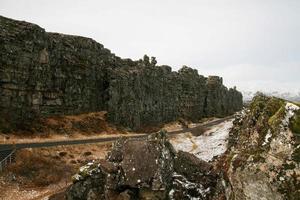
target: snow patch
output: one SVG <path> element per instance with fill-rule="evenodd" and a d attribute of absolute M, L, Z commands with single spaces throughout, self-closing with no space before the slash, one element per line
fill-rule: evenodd
<path fill-rule="evenodd" d="M 291 119 L 294 115 L 296 113 L 294 112 L 300 109 L 299 106 L 296 105 L 292 103 L 287 102 L 289 103 L 286 103 L 285 108 L 285 117 L 282 121 L 282 123 L 283 127 L 287 127 L 289 125 L 290 117 Z"/>
<path fill-rule="evenodd" d="M 187 178 L 179 174 L 175 173 L 173 175 L 174 181 L 173 179 L 173 183 L 177 185 L 181 185 L 182 187 L 187 189 L 188 190 L 193 190 L 197 191 L 197 193 L 201 195 L 201 197 L 205 198 L 208 193 L 210 192 L 210 188 L 204 188 L 203 185 L 191 182 L 186 179 Z M 203 198 L 197 197 L 193 197 L 189 195 L 187 195 L 190 200 L 199 200 Z M 169 194 L 170 199 L 172 199 L 174 194 L 174 189 L 173 191 L 171 190 Z M 171 192 L 171 196 L 170 194 Z"/>
<path fill-rule="evenodd" d="M 230 131 L 233 125 L 233 120 L 229 120 L 215 126 L 206 132 L 202 135 L 198 136 L 197 137 L 188 132 L 187 133 L 178 135 L 173 139 L 171 141 L 172 144 L 177 151 L 182 150 L 180 151 L 185 151 L 191 153 L 195 155 L 199 158 L 205 161 L 212 161 L 213 157 L 218 156 L 225 152 L 227 148 L 227 140 L 229 135 L 229 131 Z"/>
<path fill-rule="evenodd" d="M 265 137 L 264 143 L 261 145 L 266 145 L 268 143 L 269 139 L 269 137 L 270 139 L 272 135 L 270 130 L 269 129 Z"/>
<path fill-rule="evenodd" d="M 169 193 L 169 198 L 172 200 L 174 199 L 174 191 L 175 193 L 174 189 L 171 189 Z"/>

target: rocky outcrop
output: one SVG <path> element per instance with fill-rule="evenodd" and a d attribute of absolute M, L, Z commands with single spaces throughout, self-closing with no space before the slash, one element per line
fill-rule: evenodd
<path fill-rule="evenodd" d="M 215 76 L 211 76 L 207 78 L 198 74 L 197 70 L 184 66 L 177 72 L 172 72 L 170 66 L 155 66 L 142 61 L 136 66 L 126 68 L 124 67 L 114 71 L 113 79 L 110 84 L 109 89 L 110 94 L 108 112 L 110 120 L 118 124 L 125 125 L 134 129 L 137 129 L 145 125 L 155 125 L 164 122 L 175 120 L 181 117 L 189 120 L 196 121 L 203 117 L 212 116 L 225 116 L 233 113 L 242 108 L 242 95 L 235 89 L 228 89 L 223 85 L 222 78 Z"/>
<path fill-rule="evenodd" d="M 134 61 L 117 57 L 102 45 L 89 38 L 47 32 L 39 26 L 26 22 L 13 20 L 0 16 L 0 131 L 18 128 L 25 128 L 35 119 L 42 117 L 83 113 L 109 110 L 109 118 L 112 122 L 135 129 L 149 125 L 170 121 L 181 117 L 196 120 L 204 116 L 221 116 L 230 114 L 242 108 L 242 95 L 235 89 L 227 89 L 222 83 L 222 79 L 218 77 L 212 77 L 206 78 L 198 74 L 196 70 L 186 67 L 176 72 L 172 72 L 169 66 L 156 66 L 156 59 L 145 56 L 143 60 Z"/>
<path fill-rule="evenodd" d="M 137 128 L 143 125 L 154 125 L 163 122 L 171 121 L 181 117 L 195 120 L 205 116 L 203 108 L 204 108 L 205 94 L 206 89 L 205 84 L 205 77 L 198 75 L 197 71 L 187 67 L 183 67 L 179 72 L 172 72 L 170 67 L 166 66 L 153 66 L 142 63 L 136 67 L 122 68 L 115 72 L 115 79 L 111 82 L 110 87 L 109 116 L 112 121 L 121 124 L 125 124 L 130 127 Z"/>
<path fill-rule="evenodd" d="M 105 110 L 107 102 L 106 82 L 109 69 L 123 65 L 123 61 L 112 54 L 100 44 L 91 39 L 77 36 L 72 36 L 54 33 L 46 33 L 45 30 L 36 25 L 24 22 L 12 20 L 0 16 L 0 52 L 1 56 L 0 63 L 0 105 L 1 127 L 16 125 L 22 125 L 38 116 L 49 116 L 63 114 L 63 115 Z"/>
<path fill-rule="evenodd" d="M 215 171 L 211 165 L 186 152 L 175 152 L 171 144 L 166 140 L 166 136 L 164 132 L 160 132 L 143 139 L 125 139 L 117 141 L 114 145 L 106 160 L 88 164 L 82 167 L 77 175 L 74 176 L 74 183 L 69 189 L 66 195 L 67 200 L 83 199 L 106 199 L 110 200 L 119 199 L 149 199 L 153 200 L 174 199 L 178 200 L 185 199 L 209 199 L 219 196 L 218 191 L 222 191 L 222 187 L 217 186 L 222 177 Z M 220 190 L 215 189 L 220 188 Z"/>
<path fill-rule="evenodd" d="M 299 141 L 300 131 L 300 106 L 294 103 L 273 97 L 268 97 L 261 94 L 254 98 L 248 109 L 246 109 L 238 116 L 234 122 L 234 126 L 230 134 L 229 140 L 230 148 L 226 154 L 225 158 L 221 163 L 222 168 L 225 169 L 230 185 L 228 192 L 229 199 L 244 200 L 270 199 L 275 200 L 287 199 L 294 200 L 299 199 L 300 195 L 300 145 Z"/>

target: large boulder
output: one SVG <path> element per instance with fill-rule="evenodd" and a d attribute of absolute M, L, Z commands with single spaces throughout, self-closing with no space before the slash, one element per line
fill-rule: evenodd
<path fill-rule="evenodd" d="M 91 163 L 82 167 L 74 177 L 74 183 L 67 191 L 67 200 L 87 199 L 91 200 L 96 199 L 149 199 L 154 200 L 175 199 L 177 200 L 194 198 L 199 199 L 211 199 L 215 193 L 217 184 L 221 180 L 219 174 L 215 171 L 211 165 L 186 152 L 175 152 L 172 145 L 168 142 L 165 132 L 161 132 L 151 135 L 146 138 L 122 139 L 116 141 L 106 159 L 98 162 Z"/>
<path fill-rule="evenodd" d="M 196 198 L 205 199 L 211 199 L 215 193 L 217 189 L 217 184 L 220 180 L 219 174 L 217 174 L 212 165 L 204 161 L 199 159 L 194 155 L 187 152 L 179 151 L 177 155 L 176 159 L 174 159 L 174 167 L 173 182 L 171 191 L 169 192 L 171 199 L 189 199 Z"/>

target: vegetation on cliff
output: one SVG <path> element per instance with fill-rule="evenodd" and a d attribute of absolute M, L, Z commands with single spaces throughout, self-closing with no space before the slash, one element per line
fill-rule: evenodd
<path fill-rule="evenodd" d="M 235 125 L 232 130 L 229 137 L 230 147 L 226 155 L 226 160 L 223 164 L 226 168 L 226 174 L 231 185 L 231 190 L 230 194 L 232 199 L 259 199 L 263 198 L 268 199 L 286 199 L 297 200 L 300 194 L 299 188 L 300 184 L 299 146 L 299 135 L 298 128 L 300 107 L 294 103 L 273 97 L 269 97 L 259 93 L 253 100 L 248 108 L 242 111 L 242 113 L 238 116 L 234 122 Z"/>

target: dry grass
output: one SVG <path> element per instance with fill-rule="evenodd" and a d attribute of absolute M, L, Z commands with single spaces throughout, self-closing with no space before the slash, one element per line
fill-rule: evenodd
<path fill-rule="evenodd" d="M 29 181 L 22 182 L 26 184 L 25 185 L 34 187 L 35 186 L 46 186 L 55 183 L 59 182 L 62 178 L 72 174 L 76 171 L 76 167 L 70 165 L 61 160 L 60 157 L 49 156 L 41 155 L 38 150 L 21 150 L 17 152 L 16 158 L 16 162 L 10 166 L 9 165 L 8 171 L 9 171 L 24 179 Z"/>
<path fill-rule="evenodd" d="M 205 118 L 201 118 L 203 119 L 199 120 L 199 123 L 203 123 L 212 121 L 218 119 L 215 117 L 207 117 Z"/>
<path fill-rule="evenodd" d="M 33 200 L 44 199 L 48 196 L 58 192 L 63 188 L 67 187 L 71 183 L 72 179 L 71 177 L 77 172 L 79 167 L 93 160 L 105 158 L 107 152 L 111 146 L 111 143 L 101 143 L 97 144 L 91 144 L 77 145 L 42 148 L 22 150 L 17 151 L 16 162 L 8 167 L 0 176 L 0 199 L 7 200 L 15 199 L 22 200 L 35 199 Z"/>
<path fill-rule="evenodd" d="M 79 133 L 88 135 L 97 134 L 113 134 L 123 132 L 107 122 L 106 117 L 106 111 L 101 112 L 97 112 L 82 114 L 51 117 L 40 119 L 39 123 L 35 124 L 32 128 L 33 133 L 37 133 L 37 132 L 41 133 L 46 136 L 53 133 L 58 134 L 69 134 Z"/>
<path fill-rule="evenodd" d="M 201 126 L 198 126 L 194 128 L 191 130 L 192 135 L 197 137 L 198 136 L 202 135 L 206 130 L 206 129 Z"/>
<path fill-rule="evenodd" d="M 180 118 L 179 117 L 178 122 L 182 127 L 183 128 L 188 128 L 188 124 L 190 123 L 186 120 L 182 118 Z"/>
<path fill-rule="evenodd" d="M 39 137 L 47 138 L 53 134 L 62 134 L 67 135 L 78 134 L 89 135 L 98 134 L 96 135 L 103 134 L 107 134 L 124 133 L 124 131 L 118 129 L 111 124 L 107 122 L 106 117 L 106 111 L 97 112 L 89 113 L 74 115 L 56 116 L 44 118 L 40 118 L 31 123 L 26 129 L 21 128 L 11 131 L 7 133 L 19 136 L 20 137 L 35 137 L 38 133 Z"/>
<path fill-rule="evenodd" d="M 91 113 L 85 114 L 75 115 L 56 117 L 51 117 L 41 120 L 41 124 L 38 130 L 44 133 L 57 133 L 70 134 L 76 132 L 84 133 L 87 134 L 96 133 L 100 133 L 104 132 L 111 133 L 112 129 L 106 121 L 105 116 L 106 112 L 94 112 L 96 113 Z"/>
<path fill-rule="evenodd" d="M 43 187 L 60 182 L 62 179 L 66 179 L 67 182 L 71 180 L 71 176 L 76 173 L 79 167 L 84 164 L 92 160 L 104 158 L 106 154 L 107 150 L 110 146 L 110 144 L 93 144 L 89 145 L 82 145 L 66 146 L 46 148 L 29 149 L 25 149 L 17 151 L 16 158 L 16 162 L 9 166 L 6 173 L 11 173 L 15 175 L 20 182 L 20 184 L 29 187 Z"/>
<path fill-rule="evenodd" d="M 51 140 L 74 139 L 79 139 L 91 137 L 120 135 L 129 134 L 124 130 L 120 129 L 111 124 L 107 122 L 106 117 L 106 111 L 101 111 L 103 112 L 98 112 L 82 114 L 75 115 L 57 116 L 45 118 L 40 119 L 33 123 L 30 129 L 24 130 L 18 130 L 5 134 L 0 132 L 0 143 L 27 142 L 39 142 L 47 140 Z"/>

